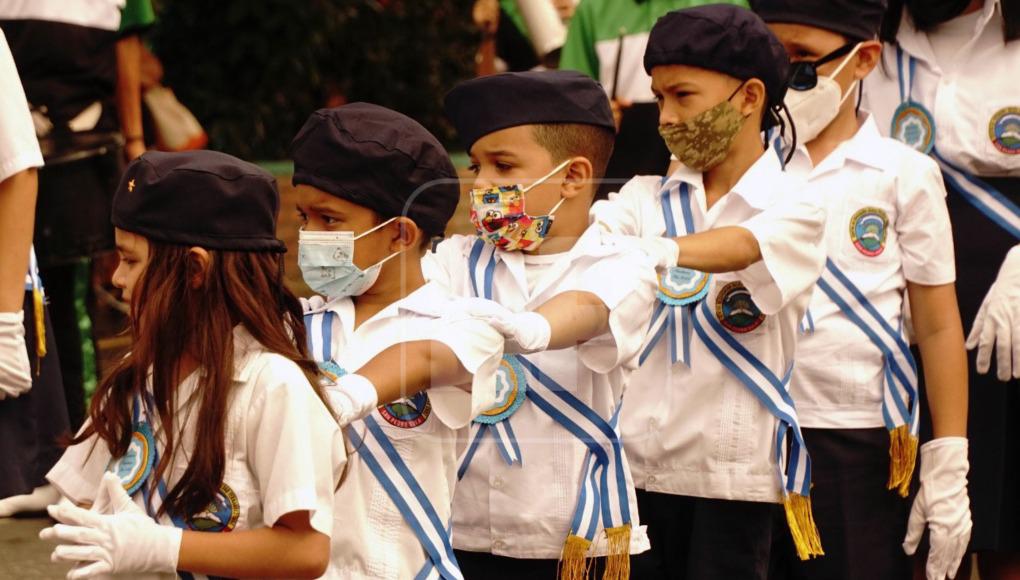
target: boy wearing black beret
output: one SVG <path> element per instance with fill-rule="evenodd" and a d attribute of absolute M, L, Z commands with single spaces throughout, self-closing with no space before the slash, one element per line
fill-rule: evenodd
<path fill-rule="evenodd" d="M 426 274 L 459 295 L 492 299 L 500 307 L 475 306 L 507 336 L 507 351 L 499 384 L 506 397 L 476 420 L 469 433 L 454 504 L 454 547 L 467 578 L 584 578 L 588 569 L 587 558 L 598 557 L 606 578 L 628 578 L 630 554 L 648 550 L 646 530 L 639 525 L 632 482 L 617 430 L 621 398 L 651 311 L 655 274 L 649 260 L 633 244 L 610 245 L 587 218 L 595 188 L 612 150 L 615 123 L 603 87 L 580 73 L 560 71 L 495 75 L 463 82 L 449 93 L 444 106 L 470 153 L 474 178 L 471 217 L 479 236 L 455 236 L 439 244 L 435 253 L 428 256 Z"/>
<path fill-rule="evenodd" d="M 825 204 L 829 215 L 824 243 L 828 261 L 810 303 L 810 323 L 801 337 L 790 387 L 815 464 L 813 494 L 816 519 L 826 547 L 826 557 L 810 562 L 789 562 L 788 578 L 904 578 L 912 573 L 905 549 L 913 554 L 926 526 L 931 528 L 927 578 L 954 577 L 970 537 L 971 523 L 968 494 L 967 375 L 963 336 L 956 296 L 953 239 L 939 168 L 931 158 L 893 139 L 881 136 L 873 116 L 857 107 L 858 86 L 877 64 L 883 47 L 876 39 L 887 3 L 883 0 L 757 0 L 753 6 L 788 50 L 794 62 L 786 98 L 801 144 L 787 170 L 805 179 L 809 195 Z M 906 337 L 903 311 L 907 296 L 923 367 L 934 438 L 920 447 L 920 488 L 908 520 L 907 501 L 919 443 L 919 374 Z M 901 107 L 901 121 L 925 135 L 924 108 L 914 104 Z"/>
<path fill-rule="evenodd" d="M 638 506 L 649 531 L 652 551 L 634 560 L 636 576 L 644 578 L 767 578 L 775 518 L 783 512 L 801 559 L 821 555 L 821 543 L 810 513 L 811 465 L 788 388 L 799 325 L 824 261 L 819 247 L 825 215 L 820 206 L 798 195 L 799 184 L 783 173 L 782 160 L 767 144 L 763 132 L 778 125 L 789 64 L 784 49 L 759 18 L 746 9 L 722 4 L 670 12 L 653 27 L 643 61 L 660 104 L 660 133 L 682 166 L 669 176 L 638 176 L 591 210 L 593 221 L 608 232 L 639 237 L 661 267 L 657 305 L 639 358 L 642 365 L 630 382 L 620 425 L 638 490 Z"/>

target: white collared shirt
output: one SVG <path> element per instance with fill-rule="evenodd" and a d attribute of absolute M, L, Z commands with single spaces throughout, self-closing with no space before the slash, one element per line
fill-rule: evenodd
<path fill-rule="evenodd" d="M 617 408 L 650 317 L 655 274 L 647 257 L 631 245 L 607 245 L 599 231 L 594 227 L 587 229 L 569 252 L 562 253 L 552 264 L 537 264 L 546 271 L 530 284 L 527 270 L 535 266 L 520 252 L 496 251 L 497 264 L 493 274 L 493 300 L 516 312 L 532 310 L 565 291 L 586 291 L 598 296 L 610 310 L 610 332 L 576 347 L 527 355 L 527 359 L 606 420 Z M 478 448 L 463 479 L 458 483 L 454 501 L 454 547 L 516 558 L 559 559 L 578 499 L 586 446 L 531 402 L 525 402 L 510 419 L 521 450 L 522 465 L 508 466 L 492 440 L 486 441 Z M 426 276 L 461 296 L 473 296 L 468 257 L 477 237 L 454 236 L 441 243 L 422 263 Z M 634 516 L 630 553 L 639 553 L 649 548 L 645 528 L 639 525 L 632 481 L 625 466 L 630 513 Z M 606 543 L 604 539 L 593 548 L 596 554 L 605 555 Z"/>
<path fill-rule="evenodd" d="M 987 0 L 970 38 L 948 62 L 938 62 L 929 38 L 933 34 L 916 30 L 909 15 L 905 10 L 896 39 L 904 52 L 916 59 L 915 76 L 909 97 L 924 106 L 935 118 L 935 149 L 950 162 L 975 175 L 991 177 L 1020 177 L 1020 93 L 1015 89 L 1016 79 L 1020 77 L 1020 41 L 1004 43 L 1001 0 Z M 879 67 L 865 79 L 863 108 L 872 112 L 882 135 L 889 135 L 894 113 L 901 103 L 896 45 L 885 45 Z"/>
<path fill-rule="evenodd" d="M 637 486 L 649 491 L 701 497 L 749 501 L 779 502 L 780 487 L 773 449 L 777 419 L 713 355 L 695 334 L 691 342 L 691 367 L 670 363 L 666 339 L 662 340 L 631 379 L 621 421 L 623 438 Z M 741 271 L 714 275 L 706 299 L 713 311 L 721 312 L 722 302 L 742 283 L 762 314 L 747 330 L 730 334 L 781 378 L 792 361 L 800 322 L 825 259 L 820 246 L 824 217 L 823 208 L 797 194 L 802 185 L 783 172 L 775 153 L 767 151 L 718 202 L 708 209 L 701 174 L 682 167 L 665 182 L 658 176 L 637 176 L 607 200 L 593 205 L 592 220 L 608 231 L 629 236 L 660 237 L 666 234 L 660 191 L 679 181 L 689 183 L 696 232 L 724 226 L 742 226 L 753 234 L 761 247 L 762 260 Z"/>
<path fill-rule="evenodd" d="M 450 519 L 457 464 L 457 430 L 467 425 L 475 416 L 495 403 L 495 376 L 503 351 L 503 337 L 481 320 L 465 318 L 456 311 L 451 296 L 437 285 L 430 282 L 371 317 L 355 329 L 355 308 L 351 298 L 336 299 L 311 313 L 334 311 L 329 350 L 333 361 L 352 374 L 386 348 L 398 343 L 432 339 L 449 347 L 473 378 L 470 391 L 451 385 L 437 385 L 417 396 L 380 407 L 374 416 L 444 523 Z M 335 517 L 330 566 L 325 578 L 403 579 L 416 577 L 427 559 L 420 541 L 356 449 L 351 452 L 348 472 L 335 497 Z M 314 358 L 321 361 L 323 349 L 321 328 L 309 328 Z M 364 421 L 357 421 L 349 427 L 364 438 L 366 429 Z"/>
<path fill-rule="evenodd" d="M 907 281 L 925 285 L 941 285 L 955 282 L 954 248 L 940 171 L 932 159 L 892 139 L 880 135 L 872 117 L 864 115 L 857 133 L 838 147 L 815 167 L 802 147 L 786 170 L 807 180 L 806 193 L 825 205 L 828 215 L 824 244 L 828 256 L 865 296 L 893 329 L 899 328 Z M 871 428 L 884 426 L 882 412 L 884 360 L 880 351 L 822 290 L 815 290 L 809 308 L 815 331 L 800 335 L 792 391 L 802 426 L 817 428 Z"/>
<path fill-rule="evenodd" d="M 4 33 L 0 29 L 0 125 L 3 129 L 0 133 L 0 182 L 4 181 L 15 174 L 32 167 L 39 167 L 43 165 L 43 160 L 35 133 L 24 91 Z"/>
<path fill-rule="evenodd" d="M 333 492 L 339 482 L 346 458 L 342 434 L 325 403 L 316 396 L 303 372 L 295 363 L 278 354 L 268 352 L 242 326 L 234 329 L 234 389 L 229 396 L 226 414 L 224 484 L 217 499 L 222 509 L 214 514 L 201 514 L 208 520 L 233 530 L 247 530 L 273 526 L 285 514 L 300 511 L 310 511 L 312 528 L 328 536 L 333 532 Z M 97 436 L 70 447 L 47 475 L 47 479 L 67 498 L 79 504 L 93 503 L 103 474 L 111 465 L 111 451 Z M 199 374 L 196 370 L 178 386 L 175 425 L 177 452 L 165 476 L 168 489 L 172 489 L 186 469 L 195 446 L 197 410 L 190 399 L 195 392 Z M 165 440 L 157 417 L 150 417 L 159 450 L 165 449 Z M 134 494 L 135 503 L 144 508 L 143 493 Z M 160 524 L 173 525 L 169 517 L 160 517 Z"/>

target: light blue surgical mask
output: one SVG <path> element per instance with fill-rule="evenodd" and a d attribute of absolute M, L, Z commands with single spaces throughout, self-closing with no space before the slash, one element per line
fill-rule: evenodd
<path fill-rule="evenodd" d="M 383 264 L 400 253 L 396 251 L 364 271 L 353 263 L 355 241 L 384 227 L 398 218 L 394 217 L 356 236 L 353 231 L 299 231 L 298 256 L 298 264 L 305 282 L 312 290 L 331 299 L 338 298 L 360 296 L 374 285 L 378 278 Z"/>

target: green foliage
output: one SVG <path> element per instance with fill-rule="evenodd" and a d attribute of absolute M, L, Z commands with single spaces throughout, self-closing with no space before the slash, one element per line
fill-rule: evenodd
<path fill-rule="evenodd" d="M 166 70 L 165 81 L 203 124 L 210 137 L 210 146 L 251 160 L 285 158 L 289 142 L 311 112 L 330 103 L 368 101 L 392 108 L 417 119 L 446 143 L 453 142 L 453 134 L 442 114 L 442 97 L 453 84 L 472 75 L 477 36 L 470 18 L 471 0 L 164 0 L 156 2 L 159 19 L 150 39 Z"/>

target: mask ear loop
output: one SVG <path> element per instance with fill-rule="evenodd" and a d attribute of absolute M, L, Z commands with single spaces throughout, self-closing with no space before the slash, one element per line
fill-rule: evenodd
<path fill-rule="evenodd" d="M 543 183 L 573 162 L 573 158 L 568 158 L 551 171 L 525 188 L 520 189 L 522 193 L 526 193 L 535 187 Z"/>

